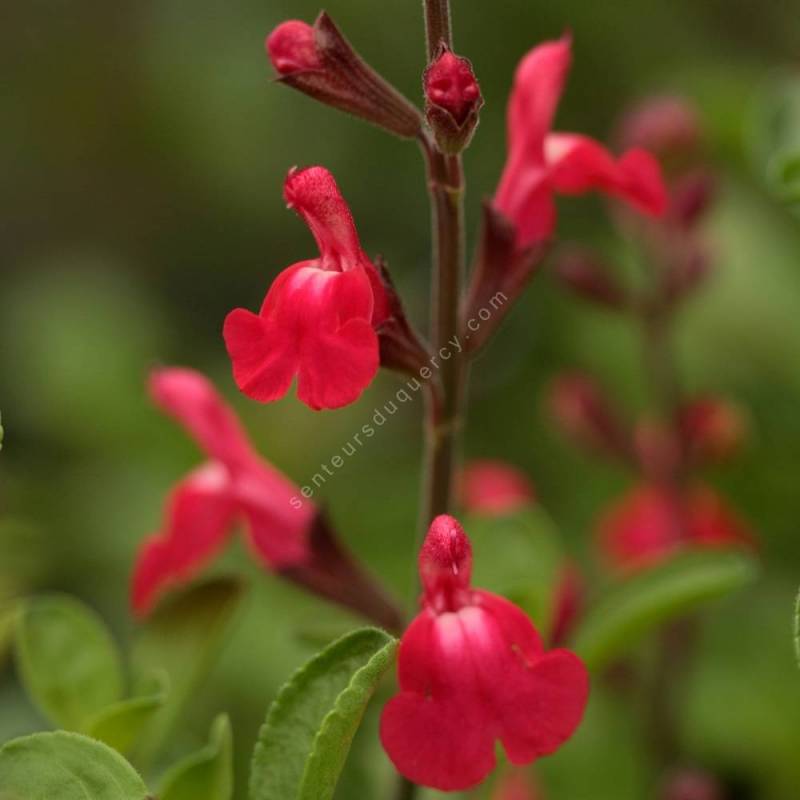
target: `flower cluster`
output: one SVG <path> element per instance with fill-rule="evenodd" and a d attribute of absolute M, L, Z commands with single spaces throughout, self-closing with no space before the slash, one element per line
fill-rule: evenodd
<path fill-rule="evenodd" d="M 752 546 L 753 535 L 719 494 L 692 475 L 701 466 L 730 459 L 744 440 L 747 428 L 745 417 L 732 403 L 707 395 L 686 399 L 681 395 L 670 359 L 668 338 L 678 307 L 699 288 L 712 266 L 702 241 L 700 223 L 712 200 L 713 176 L 703 164 L 699 123 L 693 109 L 675 98 L 655 98 L 628 114 L 620 125 L 620 138 L 627 147 L 648 147 L 662 159 L 668 174 L 667 214 L 648 225 L 633 226 L 623 214 L 618 217 L 622 236 L 638 230 L 638 242 L 650 262 L 645 288 L 628 287 L 615 279 L 612 269 L 593 253 L 573 248 L 564 249 L 556 265 L 556 275 L 574 294 L 608 311 L 629 316 L 644 333 L 654 409 L 630 425 L 592 377 L 579 373 L 564 374 L 555 380 L 549 394 L 549 407 L 560 426 L 577 444 L 628 466 L 636 475 L 636 486 L 601 515 L 597 528 L 599 545 L 609 563 L 623 572 L 655 563 L 684 548 L 733 547 Z"/>

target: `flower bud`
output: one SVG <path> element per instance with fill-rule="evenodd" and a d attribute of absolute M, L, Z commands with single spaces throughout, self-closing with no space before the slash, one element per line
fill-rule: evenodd
<path fill-rule="evenodd" d="M 282 82 L 326 104 L 360 117 L 401 137 L 416 138 L 423 122 L 419 110 L 369 66 L 352 47 L 326 13 L 322 12 L 312 26 L 297 20 L 286 21 L 273 30 L 266 40 L 267 53 Z"/>
<path fill-rule="evenodd" d="M 446 153 L 458 153 L 468 145 L 477 126 L 479 112 L 484 102 L 469 60 L 457 56 L 446 47 L 442 47 L 438 56 L 428 67 L 424 73 L 423 82 L 426 101 L 426 113 L 440 149 Z"/>
<path fill-rule="evenodd" d="M 555 273 L 562 283 L 578 296 L 610 309 L 620 309 L 627 306 L 629 299 L 626 291 L 611 275 L 608 266 L 602 263 L 590 252 L 582 249 L 572 248 L 561 253 L 555 262 Z"/>
<path fill-rule="evenodd" d="M 671 191 L 669 218 L 681 228 L 691 228 L 696 224 L 710 207 L 714 199 L 716 187 L 715 177 L 708 171 L 703 169 L 699 169 L 690 172 L 675 181 Z"/>
<path fill-rule="evenodd" d="M 627 460 L 630 456 L 630 445 L 628 435 L 609 401 L 595 381 L 587 376 L 575 373 L 559 376 L 552 384 L 548 399 L 551 412 L 564 431 L 579 444 L 589 449 L 609 453 Z"/>
<path fill-rule="evenodd" d="M 663 96 L 647 99 L 629 111 L 621 120 L 618 137 L 621 145 L 626 148 L 641 147 L 648 150 L 661 160 L 669 160 L 689 154 L 696 150 L 701 138 L 701 127 L 695 111 L 687 101 L 679 97 Z"/>
<path fill-rule="evenodd" d="M 684 406 L 679 412 L 679 424 L 689 456 L 695 460 L 720 462 L 728 460 L 740 449 L 748 434 L 748 424 L 746 416 L 741 409 L 734 405 L 718 398 L 707 397 L 698 399 Z"/>

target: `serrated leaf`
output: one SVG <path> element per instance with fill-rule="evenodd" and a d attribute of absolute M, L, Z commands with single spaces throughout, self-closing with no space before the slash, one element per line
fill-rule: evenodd
<path fill-rule="evenodd" d="M 105 625 L 98 615 L 79 601 L 64 595 L 41 595 L 22 602 L 16 617 L 14 643 L 16 661 L 22 682 L 30 697 L 55 725 L 72 730 L 82 731 L 89 719 L 105 707 L 120 700 L 122 695 L 123 679 L 120 655 Z"/>
<path fill-rule="evenodd" d="M 0 748 L 0 800 L 93 800 L 145 800 L 148 796 L 147 789 L 140 777 L 129 763 L 108 746 L 79 734 L 61 731 L 36 734 L 10 741 Z"/>
<path fill-rule="evenodd" d="M 579 627 L 574 638 L 574 648 L 591 670 L 600 670 L 635 644 L 646 634 L 665 622 L 695 609 L 711 600 L 725 595 L 748 584 L 756 577 L 757 569 L 754 559 L 742 552 L 726 551 L 707 551 L 681 554 L 666 563 L 637 574 L 612 588 L 605 597 L 596 602 Z"/>
<path fill-rule="evenodd" d="M 228 577 L 218 577 L 193 586 L 163 603 L 146 622 L 133 649 L 132 659 L 135 675 L 148 675 L 162 670 L 168 675 L 170 690 L 169 698 L 149 728 L 146 739 L 138 756 L 146 761 L 155 753 L 194 691 L 207 675 L 220 652 L 232 621 L 244 596 L 244 585 L 240 580 Z"/>
<path fill-rule="evenodd" d="M 199 751 L 189 756 L 170 769 L 162 781 L 162 788 L 159 796 L 160 800 L 230 800 L 233 794 L 232 741 L 231 725 L 227 716 L 223 714 L 216 718 L 212 726 L 208 745 Z"/>
<path fill-rule="evenodd" d="M 283 688 L 270 708 L 253 756 L 250 781 L 250 800 L 326 800 L 332 796 L 355 734 L 367 705 L 380 679 L 394 661 L 398 641 L 379 629 L 364 628 L 342 637 L 313 658 L 302 667 Z"/>
<path fill-rule="evenodd" d="M 464 519 L 464 525 L 473 546 L 473 584 L 506 596 L 522 608 L 533 620 L 542 636 L 547 639 L 552 618 L 555 589 L 563 559 L 557 532 L 551 520 L 539 506 L 532 506 L 502 517 L 471 514 Z"/>
<path fill-rule="evenodd" d="M 163 707 L 167 697 L 168 678 L 162 674 L 152 680 L 152 685 L 142 688 L 140 695 L 120 701 L 109 706 L 97 713 L 86 726 L 86 731 L 90 736 L 103 742 L 121 753 L 126 754 L 131 751 L 146 727 L 153 719 L 154 715 Z"/>

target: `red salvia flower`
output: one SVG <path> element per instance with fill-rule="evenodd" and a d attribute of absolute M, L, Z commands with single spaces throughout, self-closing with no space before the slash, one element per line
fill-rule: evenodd
<path fill-rule="evenodd" d="M 751 547 L 755 540 L 746 526 L 715 491 L 706 486 L 698 485 L 682 493 L 677 493 L 657 484 L 643 484 L 634 488 L 604 514 L 598 525 L 598 534 L 601 547 L 609 562 L 618 569 L 628 571 L 653 565 L 684 549 L 700 548 Z"/>
<path fill-rule="evenodd" d="M 337 408 L 355 401 L 376 375 L 379 364 L 379 344 L 374 328 L 382 323 L 390 311 L 378 273 L 361 248 L 350 211 L 331 174 L 321 166 L 290 171 L 285 184 L 285 197 L 290 208 L 294 208 L 308 225 L 319 247 L 320 258 L 295 263 L 280 273 L 269 290 L 258 315 L 241 308 L 228 313 L 224 326 L 224 338 L 232 361 L 234 377 L 239 388 L 250 397 L 261 402 L 274 401 L 285 395 L 296 376 L 298 397 L 312 409 Z"/>
<path fill-rule="evenodd" d="M 573 734 L 581 720 L 588 697 L 589 685 L 587 670 L 577 656 L 566 650 L 545 651 L 536 629 L 520 609 L 502 597 L 471 587 L 471 545 L 460 524 L 445 514 L 434 519 L 419 556 L 419 568 L 423 589 L 422 609 L 401 639 L 398 664 L 400 691 L 384 708 L 381 723 L 381 740 L 396 768 L 413 782 L 446 791 L 463 790 L 480 783 L 495 767 L 495 742 L 501 741 L 512 764 L 522 765 L 555 751 Z"/>
<path fill-rule="evenodd" d="M 571 60 L 571 39 L 566 36 L 559 40 L 545 43 L 531 50 L 518 65 L 508 110 L 508 157 L 492 204 L 515 225 L 518 247 L 525 248 L 549 238 L 555 225 L 554 193 L 581 194 L 594 189 L 622 198 L 642 212 L 651 215 L 662 215 L 666 206 L 666 195 L 659 166 L 649 153 L 639 148 L 631 149 L 616 159 L 599 143 L 583 135 L 550 132 Z"/>
<path fill-rule="evenodd" d="M 466 511 L 491 516 L 501 516 L 513 513 L 535 501 L 535 491 L 531 482 L 523 472 L 515 467 L 502 461 L 488 459 L 471 461 L 463 471 L 461 489 L 463 505 Z"/>
<path fill-rule="evenodd" d="M 250 546 L 258 558 L 268 569 L 284 569 L 304 563 L 309 555 L 308 536 L 316 514 L 315 505 L 301 497 L 298 488 L 281 473 L 258 456 L 249 443 L 234 414 L 205 377 L 189 369 L 169 368 L 154 371 L 148 384 L 155 403 L 182 424 L 210 459 L 182 480 L 171 493 L 161 531 L 144 542 L 137 557 L 132 584 L 132 605 L 136 614 L 143 615 L 149 612 L 160 595 L 169 587 L 190 580 L 218 553 L 234 529 L 235 522 L 243 520 Z"/>

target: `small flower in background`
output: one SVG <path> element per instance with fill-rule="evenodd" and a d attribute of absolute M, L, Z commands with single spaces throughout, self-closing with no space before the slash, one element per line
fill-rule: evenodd
<path fill-rule="evenodd" d="M 666 209 L 666 196 L 658 162 L 642 148 L 632 148 L 616 159 L 600 144 L 586 136 L 551 132 L 551 126 L 571 62 L 571 40 L 567 35 L 559 40 L 545 43 L 533 49 L 518 65 L 508 111 L 508 158 L 493 201 L 494 207 L 505 215 L 516 227 L 517 245 L 521 250 L 549 238 L 555 226 L 556 216 L 553 194 L 580 194 L 596 189 L 623 199 L 643 213 L 658 216 Z"/>
<path fill-rule="evenodd" d="M 384 747 L 398 770 L 411 781 L 445 791 L 464 790 L 481 782 L 495 767 L 495 744 L 499 739 L 513 765 L 525 765 L 558 749 L 572 735 L 581 721 L 588 697 L 589 683 L 586 668 L 574 654 L 565 650 L 545 651 L 535 627 L 520 609 L 502 597 L 471 587 L 471 544 L 457 520 L 445 515 L 434 519 L 420 553 L 419 568 L 423 588 L 422 609 L 403 635 L 398 656 L 399 693 L 385 706 L 381 721 L 381 737 Z"/>
<path fill-rule="evenodd" d="M 603 513 L 597 525 L 597 535 L 602 552 L 611 565 L 622 571 L 630 571 L 653 565 L 684 549 L 705 548 L 753 547 L 754 539 L 747 527 L 716 492 L 701 484 L 681 492 L 655 484 L 641 484 L 630 491 Z"/>
<path fill-rule="evenodd" d="M 143 615 L 150 611 L 161 594 L 171 586 L 187 582 L 203 569 L 221 549 L 235 529 L 235 522 L 243 521 L 251 549 L 262 564 L 272 570 L 289 568 L 304 563 L 309 557 L 308 538 L 317 513 L 312 502 L 300 498 L 299 489 L 285 476 L 258 456 L 252 448 L 234 414 L 205 377 L 190 369 L 168 368 L 155 370 L 150 377 L 149 389 L 156 404 L 183 425 L 210 459 L 182 480 L 171 493 L 161 531 L 144 542 L 137 557 L 132 583 L 132 605 L 136 614 Z"/>
<path fill-rule="evenodd" d="M 698 398 L 686 404 L 679 410 L 679 426 L 690 458 L 697 462 L 724 462 L 736 455 L 748 438 L 749 430 L 748 420 L 743 410 L 737 406 L 719 398 L 709 396 Z"/>
<path fill-rule="evenodd" d="M 674 771 L 665 782 L 657 800 L 724 800 L 725 794 L 719 782 L 713 775 L 698 769 L 683 769 Z"/>
<path fill-rule="evenodd" d="M 530 773 L 519 770 L 509 770 L 500 780 L 492 795 L 491 800 L 545 800 L 545 795 L 535 779 Z"/>
<path fill-rule="evenodd" d="M 486 459 L 470 461 L 462 472 L 461 485 L 462 505 L 467 512 L 491 516 L 501 516 L 512 513 L 535 502 L 536 498 L 535 490 L 529 478 L 519 469 L 503 461 Z"/>
<path fill-rule="evenodd" d="M 285 196 L 289 207 L 295 209 L 309 227 L 319 247 L 320 258 L 295 263 L 280 273 L 270 288 L 258 315 L 241 308 L 228 313 L 224 326 L 224 336 L 238 387 L 251 398 L 263 402 L 274 401 L 285 395 L 296 376 L 298 397 L 314 410 L 338 408 L 356 400 L 373 379 L 379 367 L 379 344 L 375 330 L 389 315 L 388 300 L 376 269 L 362 250 L 350 212 L 330 172 L 319 166 L 290 172 L 285 182 Z"/>
<path fill-rule="evenodd" d="M 576 563 L 568 560 L 563 567 L 555 589 L 552 622 L 550 630 L 550 642 L 557 647 L 564 644 L 569 638 L 582 615 L 586 604 L 586 590 L 585 579 Z"/>

